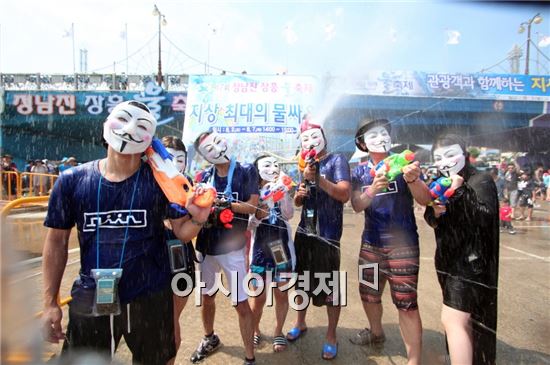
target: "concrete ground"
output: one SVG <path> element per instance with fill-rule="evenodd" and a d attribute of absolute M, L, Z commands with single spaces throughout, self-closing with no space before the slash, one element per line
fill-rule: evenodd
<path fill-rule="evenodd" d="M 498 325 L 498 364 L 550 364 L 550 283 L 550 203 L 541 201 L 541 207 L 535 210 L 533 222 L 515 221 L 517 235 L 501 234 Z M 385 311 L 383 319 L 387 340 L 382 348 L 361 347 L 351 344 L 348 339 L 367 324 L 357 289 L 357 260 L 364 217 L 346 208 L 344 218 L 344 233 L 341 241 L 342 259 L 341 269 L 348 272 L 347 296 L 348 305 L 343 308 L 338 329 L 339 354 L 332 364 L 406 364 L 406 352 L 399 332 L 397 312 L 392 304 L 388 289 L 384 294 L 383 299 Z M 13 348 L 36 341 L 37 335 L 36 327 L 25 319 L 40 309 L 42 280 L 39 264 L 30 264 L 25 269 L 3 275 L 3 285 L 2 336 L 2 348 Z M 424 223 L 419 210 L 417 216 L 421 244 L 421 254 L 419 288 L 419 306 L 423 324 L 423 364 L 445 364 L 445 343 L 440 317 L 442 299 L 434 268 L 433 258 L 435 247 L 433 230 Z M 309 329 L 306 335 L 298 341 L 289 345 L 288 352 L 274 354 L 272 350 L 271 339 L 274 321 L 274 308 L 265 308 L 260 328 L 267 338 L 257 352 L 256 358 L 259 364 L 324 364 L 320 355 L 326 329 L 326 312 L 324 308 L 309 307 L 307 321 Z M 228 298 L 218 295 L 215 329 L 224 345 L 217 353 L 205 360 L 203 364 L 242 364 L 244 354 L 238 328 L 237 315 Z M 190 356 L 203 335 L 199 308 L 190 300 L 180 318 L 182 342 L 175 364 L 188 364 Z M 43 240 L 44 231 L 38 218 L 33 217 L 34 223 L 25 229 L 17 228 L 16 220 L 10 222 L 4 230 L 4 242 L 9 241 L 20 247 L 23 241 Z M 61 290 L 61 298 L 67 296 L 79 269 L 78 252 L 70 254 Z M 123 343 L 114 358 L 121 363 L 131 363 L 131 355 Z M 296 314 L 291 308 L 284 328 L 285 332 L 291 328 Z M 56 353 L 60 352 L 60 345 L 46 345 L 47 350 Z M 68 316 L 65 309 L 64 325 Z M 36 229 L 42 233 L 30 233 Z M 6 264 L 6 253 L 2 262 Z"/>

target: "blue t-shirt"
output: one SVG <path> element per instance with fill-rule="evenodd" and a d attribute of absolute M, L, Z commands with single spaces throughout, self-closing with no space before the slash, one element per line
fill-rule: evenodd
<path fill-rule="evenodd" d="M 401 173 L 395 180 L 391 182 L 387 190 L 376 195 L 369 206 L 365 210 L 365 222 L 362 237 L 362 242 L 378 247 L 392 247 L 405 245 L 418 246 L 418 240 L 417 228 L 415 220 L 413 204 L 413 198 Z M 370 173 L 373 164 L 370 162 L 366 165 L 360 165 L 355 168 L 352 175 L 352 184 L 353 190 L 363 192 L 366 188 L 372 184 L 373 178 Z"/>
<path fill-rule="evenodd" d="M 319 232 L 321 237 L 337 242 L 339 242 L 342 234 L 343 226 L 343 203 L 331 197 L 322 189 L 315 187 L 317 190 L 317 208 Z M 350 182 L 350 168 L 348 163 L 344 156 L 339 154 L 330 154 L 319 162 L 320 169 L 319 171 L 320 175 L 332 183 L 337 183 L 341 181 L 346 181 Z M 304 229 L 306 228 L 304 217 L 304 213 L 298 226 Z M 306 197 L 303 204 L 304 208 L 310 203 Z"/>
<path fill-rule="evenodd" d="M 289 245 L 290 237 L 290 227 L 286 221 L 281 216 L 280 204 L 279 202 L 275 204 L 274 208 L 277 217 L 274 224 L 270 223 L 269 218 L 263 219 L 255 230 L 253 246 L 250 264 L 264 268 L 268 271 L 276 267 L 275 263 L 269 244 L 280 239 L 287 258 L 290 262 L 292 255 Z"/>
<path fill-rule="evenodd" d="M 138 176 L 138 172 L 122 182 L 111 182 L 102 178 L 98 208 L 98 187 L 101 175 L 98 169 L 98 160 L 65 170 L 56 181 L 50 197 L 47 216 L 43 225 L 51 228 L 70 229 L 76 224 L 79 237 L 81 266 L 80 277 L 82 284 L 94 288 L 94 282 L 91 276 L 91 269 L 97 268 L 97 230 L 98 216 L 100 221 L 99 240 L 99 268 L 119 268 L 125 233 L 128 225 L 128 236 L 122 263 L 123 273 L 119 283 L 119 296 L 122 304 L 128 303 L 138 296 L 158 290 L 169 284 L 170 278 L 170 269 L 163 222 L 164 218 L 177 218 L 181 215 L 169 208 L 168 202 L 154 178 L 150 167 L 142 162 L 132 208 L 130 209 L 134 187 Z"/>
<path fill-rule="evenodd" d="M 248 222 L 248 214 L 234 213 L 234 217 L 231 230 L 221 227 L 202 228 L 197 237 L 196 246 L 198 251 L 207 255 L 219 255 L 242 249 L 246 244 L 246 233 Z M 253 194 L 259 195 L 258 183 L 259 179 L 256 169 L 251 164 L 241 164 L 236 162 L 231 185 L 233 202 L 247 202 Z M 211 182 L 213 173 L 215 177 L 213 182 L 219 196 L 223 194 L 228 183 L 228 176 L 220 177 L 214 173 L 215 169 L 212 167 L 202 175 L 201 182 L 206 183 Z"/>

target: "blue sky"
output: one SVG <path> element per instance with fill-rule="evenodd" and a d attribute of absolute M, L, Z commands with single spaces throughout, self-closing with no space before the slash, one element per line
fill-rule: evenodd
<path fill-rule="evenodd" d="M 550 7 L 541 2 L 525 4 L 495 2 L 327 1 L 187 1 L 165 0 L 154 1 L 66 0 L 3 0 L 0 6 L 0 72 L 71 73 L 73 69 L 71 37 L 62 37 L 75 23 L 76 69 L 79 70 L 79 48 L 88 49 L 88 70 L 101 72 L 126 71 L 125 53 L 126 44 L 121 35 L 127 23 L 129 53 L 133 54 L 128 63 L 129 73 L 155 73 L 157 65 L 157 18 L 151 14 L 155 2 L 166 17 L 168 24 L 163 29 L 163 71 L 174 73 L 204 73 L 207 59 L 217 68 L 238 72 L 245 70 L 252 74 L 271 74 L 288 69 L 289 74 L 304 74 L 321 75 L 327 72 L 337 75 L 346 75 L 375 70 L 407 70 L 433 72 L 476 72 L 489 67 L 504 59 L 515 44 L 524 45 L 527 36 L 517 32 L 520 23 L 540 12 L 545 20 L 539 24 L 533 24 L 532 37 L 536 42 L 538 35 L 550 35 Z M 509 73 L 508 61 L 490 71 L 496 73 Z M 458 31 L 457 44 L 448 45 L 449 31 Z M 532 74 L 536 69 L 536 51 L 532 50 Z M 542 49 L 549 56 L 550 46 Z M 543 67 L 540 73 L 549 74 Z M 550 65 L 542 56 L 546 67 Z M 220 72 L 212 68 L 211 73 Z"/>

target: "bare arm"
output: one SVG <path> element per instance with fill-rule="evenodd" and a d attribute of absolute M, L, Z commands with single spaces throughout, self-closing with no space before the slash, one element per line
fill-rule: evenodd
<path fill-rule="evenodd" d="M 349 181 L 340 181 L 337 183 L 333 183 L 321 176 L 319 180 L 319 185 L 328 195 L 334 199 L 339 201 L 342 203 L 346 203 L 350 198 L 351 185 Z"/>
<path fill-rule="evenodd" d="M 403 168 L 403 177 L 408 186 L 411 193 L 415 200 L 420 204 L 426 206 L 431 202 L 431 195 L 428 187 L 420 178 L 421 173 L 420 164 L 418 161 L 416 161 L 404 167 Z"/>
<path fill-rule="evenodd" d="M 257 194 L 252 194 L 249 199 L 245 202 L 232 202 L 231 205 L 231 209 L 234 213 L 247 214 L 254 214 L 258 205 L 259 201 L 259 195 Z"/>
<path fill-rule="evenodd" d="M 371 185 L 369 186 L 362 192 L 359 190 L 354 190 L 352 193 L 352 198 L 351 200 L 352 206 L 355 212 L 360 212 L 365 210 L 372 202 L 374 198 L 378 193 L 383 191 L 389 187 L 389 183 L 386 177 L 382 174 L 378 174 L 373 180 Z"/>
<path fill-rule="evenodd" d="M 43 250 L 43 262 L 42 266 L 44 286 L 44 313 L 43 317 L 44 323 L 44 335 L 47 340 L 55 343 L 64 338 L 61 326 L 62 312 L 58 303 L 58 295 L 62 278 L 67 261 L 68 255 L 68 243 L 71 229 L 59 229 L 49 228 L 47 234 Z"/>
<path fill-rule="evenodd" d="M 202 227 L 206 222 L 210 213 L 211 206 L 205 207 L 200 207 L 194 204 L 194 196 L 205 192 L 199 187 L 188 200 L 187 203 L 186 208 L 192 217 L 190 220 L 188 216 L 176 219 L 170 219 L 170 224 L 176 237 L 183 242 L 187 242 L 196 237 Z"/>

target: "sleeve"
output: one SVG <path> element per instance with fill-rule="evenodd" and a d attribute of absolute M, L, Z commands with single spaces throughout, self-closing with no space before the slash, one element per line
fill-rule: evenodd
<path fill-rule="evenodd" d="M 350 168 L 348 162 L 343 155 L 337 155 L 337 156 L 334 162 L 334 183 L 337 183 L 341 181 L 346 181 L 350 182 L 351 181 L 350 174 Z"/>
<path fill-rule="evenodd" d="M 438 221 L 435 215 L 433 207 L 429 206 L 427 206 L 424 213 L 424 218 L 428 225 L 432 227 L 432 228 L 436 228 L 438 224 Z"/>
<path fill-rule="evenodd" d="M 59 176 L 55 183 L 50 195 L 47 215 L 44 222 L 44 226 L 57 229 L 70 229 L 74 226 L 76 221 L 73 206 L 73 193 L 74 175 L 71 173 L 64 173 Z"/>
<path fill-rule="evenodd" d="M 474 218 L 474 221 L 478 222 L 482 227 L 489 227 L 495 216 L 498 217 L 498 200 L 496 186 L 494 182 L 490 176 L 486 174 L 474 175 L 469 181 L 464 183 L 460 188 L 458 188 L 450 199 L 448 204 L 453 204 L 462 198 L 465 209 L 470 212 Z"/>
<path fill-rule="evenodd" d="M 362 176 L 362 166 L 358 166 L 354 168 L 351 178 L 352 188 L 353 191 L 360 191 L 363 184 L 362 183 L 361 174 Z"/>

